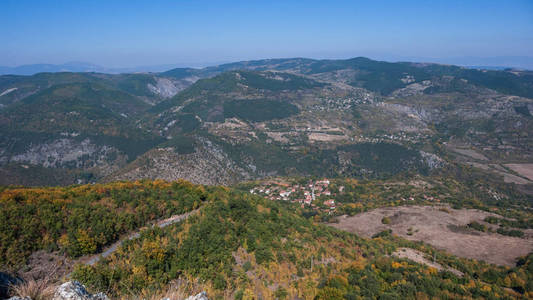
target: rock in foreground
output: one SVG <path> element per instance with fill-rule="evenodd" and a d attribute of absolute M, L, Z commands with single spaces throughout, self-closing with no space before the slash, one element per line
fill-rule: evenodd
<path fill-rule="evenodd" d="M 202 292 L 196 295 L 188 297 L 186 300 L 209 300 L 205 291 Z"/>
<path fill-rule="evenodd" d="M 107 300 L 109 299 L 104 293 L 90 294 L 82 284 L 77 281 L 71 281 L 64 283 L 58 287 L 54 295 L 53 300 Z"/>

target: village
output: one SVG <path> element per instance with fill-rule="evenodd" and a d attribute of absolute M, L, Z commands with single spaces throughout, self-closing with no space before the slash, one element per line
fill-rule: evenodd
<path fill-rule="evenodd" d="M 359 135 L 352 138 L 352 141 L 359 143 L 383 143 L 381 142 L 390 143 L 395 143 L 399 144 L 408 143 L 417 143 L 426 140 L 430 139 L 430 135 L 421 133 L 415 133 L 409 132 L 401 131 L 396 133 L 382 134 L 376 134 L 371 136 L 369 135 Z"/>
<path fill-rule="evenodd" d="M 307 207 L 319 212 L 324 212 L 330 214 L 334 214 L 338 205 L 333 198 L 336 194 L 336 192 L 342 193 L 344 189 L 344 186 L 340 186 L 333 192 L 330 188 L 330 179 L 322 179 L 320 180 L 310 180 L 304 183 L 296 183 L 284 181 L 281 180 L 264 182 L 260 185 L 250 189 L 250 193 L 260 195 L 271 200 L 278 201 L 288 201 L 301 204 L 302 208 Z"/>
<path fill-rule="evenodd" d="M 310 109 L 312 111 L 321 111 L 342 110 L 346 110 L 351 108 L 357 105 L 374 103 L 375 97 L 369 93 L 360 93 L 353 97 L 340 98 L 332 97 L 327 97 L 322 99 L 322 103 L 311 106 Z"/>
<path fill-rule="evenodd" d="M 363 206 L 372 207 L 378 207 L 390 203 L 394 203 L 397 205 L 432 204 L 430 205 L 440 204 L 442 195 L 428 190 L 428 186 L 417 181 L 413 181 L 410 185 L 404 187 L 395 183 L 384 183 L 371 187 L 372 191 L 364 192 L 375 195 L 369 198 L 365 196 L 358 197 L 354 189 L 353 182 L 346 182 L 327 178 L 317 179 L 274 178 L 269 180 L 258 182 L 254 185 L 248 186 L 247 190 L 252 194 L 259 195 L 273 201 L 285 201 L 296 204 L 307 210 L 311 210 L 323 216 L 334 216 L 344 214 L 353 214 L 361 212 Z"/>

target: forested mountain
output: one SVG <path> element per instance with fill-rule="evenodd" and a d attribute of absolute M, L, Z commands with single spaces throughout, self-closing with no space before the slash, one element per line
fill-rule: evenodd
<path fill-rule="evenodd" d="M 533 77 L 532 72 L 511 70 L 497 71 L 477 70 L 445 65 L 414 63 L 388 63 L 360 57 L 346 60 L 278 59 L 239 62 L 200 69 L 182 68 L 160 73 L 129 74 L 71 73 L 42 73 L 31 76 L 0 76 L 1 127 L 0 170 L 2 184 L 67 184 L 122 179 L 155 178 L 170 179 L 184 178 L 197 183 L 215 183 L 230 184 L 244 180 L 282 175 L 351 176 L 375 178 L 408 172 L 427 174 L 458 163 L 473 165 L 511 182 L 529 184 L 531 179 L 521 171 L 531 158 L 530 142 Z"/>

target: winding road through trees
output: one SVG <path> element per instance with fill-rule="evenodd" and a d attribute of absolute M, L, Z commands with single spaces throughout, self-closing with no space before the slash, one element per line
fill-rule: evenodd
<path fill-rule="evenodd" d="M 118 249 L 121 244 L 125 241 L 134 239 L 139 237 L 140 233 L 143 228 L 142 228 L 120 239 L 108 247 L 102 252 L 89 257 L 90 258 L 83 258 L 82 260 L 84 264 L 89 265 L 93 265 L 97 263 L 101 259 L 109 256 Z M 199 211 L 199 207 L 198 209 L 182 214 L 178 215 L 174 215 L 166 219 L 160 220 L 153 224 L 152 227 L 156 226 L 160 228 L 163 228 L 172 224 L 186 220 L 190 216 L 195 214 Z"/>

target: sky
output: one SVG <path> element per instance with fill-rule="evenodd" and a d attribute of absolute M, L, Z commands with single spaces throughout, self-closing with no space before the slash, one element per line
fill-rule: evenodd
<path fill-rule="evenodd" d="M 533 1 L 506 0 L 386 1 L 342 1 L 338 0 L 306 1 L 277 0 L 255 1 L 154 0 L 150 1 L 128 0 L 101 1 L 97 0 L 0 0 L 0 65 L 11 66 L 39 63 L 59 64 L 72 61 L 88 62 L 108 67 L 125 67 L 167 64 L 202 65 L 253 59 L 291 57 L 328 58 L 346 58 L 360 56 L 392 61 L 402 60 L 435 61 L 441 62 L 463 60 L 471 64 L 507 60 L 526 60 L 533 57 Z"/>

